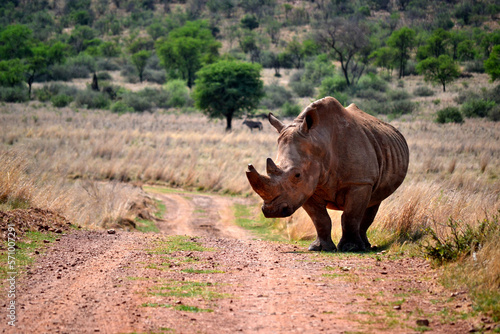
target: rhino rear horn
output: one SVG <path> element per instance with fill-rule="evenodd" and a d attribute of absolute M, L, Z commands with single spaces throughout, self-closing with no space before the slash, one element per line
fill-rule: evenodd
<path fill-rule="evenodd" d="M 268 117 L 270 124 L 279 132 L 277 133 L 281 133 L 281 132 L 285 126 L 284 124 L 271 113 L 269 113 Z"/>
<path fill-rule="evenodd" d="M 261 198 L 265 200 L 267 199 L 271 199 L 271 193 L 269 188 L 270 184 L 270 178 L 260 175 L 253 166 L 254 165 L 248 164 L 248 170 L 246 171 L 246 175 L 252 188 Z"/>
<path fill-rule="evenodd" d="M 282 173 L 282 172 L 276 165 L 271 158 L 267 158 L 266 170 L 268 175 L 270 176 L 273 175 L 278 175 Z"/>

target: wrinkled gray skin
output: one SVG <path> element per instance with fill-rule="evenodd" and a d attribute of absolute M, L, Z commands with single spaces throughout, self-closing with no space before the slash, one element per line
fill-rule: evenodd
<path fill-rule="evenodd" d="M 252 165 L 248 165 L 247 177 L 252 187 L 264 201 L 262 211 L 266 217 L 288 217 L 302 206 L 311 218 L 317 231 L 317 239 L 310 245 L 309 250 L 316 251 L 335 251 L 336 247 L 331 238 L 332 223 L 326 209 L 342 210 L 342 236 L 338 246 L 339 251 L 363 251 L 371 247 L 366 235 L 367 230 L 373 221 L 381 202 L 395 191 L 403 181 L 407 173 L 409 154 L 407 143 L 401 133 L 392 126 L 377 119 L 363 112 L 353 104 L 345 109 L 335 98 L 327 97 L 310 104 L 289 126 L 285 125 L 270 113 L 269 120 L 279 133 L 276 164 L 268 157 L 267 162 L 267 176 L 260 175 Z"/>

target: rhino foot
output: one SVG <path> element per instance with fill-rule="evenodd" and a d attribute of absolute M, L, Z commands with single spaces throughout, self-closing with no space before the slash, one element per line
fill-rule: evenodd
<path fill-rule="evenodd" d="M 322 244 L 319 239 L 317 239 L 312 243 L 311 243 L 308 249 L 310 251 L 316 251 L 335 252 L 337 249 L 334 243 L 333 242 L 327 243 Z"/>
<path fill-rule="evenodd" d="M 364 243 L 358 243 L 347 241 L 345 241 L 341 240 L 338 245 L 338 247 L 339 251 L 346 252 L 361 252 L 366 251 L 366 248 Z"/>

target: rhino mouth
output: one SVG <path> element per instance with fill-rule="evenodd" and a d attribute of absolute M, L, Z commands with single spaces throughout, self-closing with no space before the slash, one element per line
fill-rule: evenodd
<path fill-rule="evenodd" d="M 265 203 L 264 203 L 262 207 L 262 211 L 263 213 L 266 218 L 282 218 L 291 216 L 295 211 L 295 210 L 286 203 L 282 203 L 278 205 L 269 205 Z"/>

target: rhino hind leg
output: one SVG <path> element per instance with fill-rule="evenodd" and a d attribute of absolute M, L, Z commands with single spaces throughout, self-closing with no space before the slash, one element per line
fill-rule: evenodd
<path fill-rule="evenodd" d="M 363 229 L 363 222 L 366 221 L 368 226 L 372 223 L 368 219 L 373 213 L 373 217 L 377 213 L 367 209 L 371 194 L 371 186 L 367 185 L 351 188 L 346 195 L 346 205 L 345 205 L 341 220 L 342 228 L 342 236 L 338 244 L 339 251 L 348 252 L 361 252 L 370 247 L 368 240 L 366 237 L 366 229 Z"/>
<path fill-rule="evenodd" d="M 373 222 L 376 215 L 378 211 L 380 204 L 373 206 L 366 209 L 365 213 L 361 222 L 360 229 L 360 235 L 365 245 L 366 249 L 371 249 L 372 247 L 367 237 L 367 231 Z"/>

